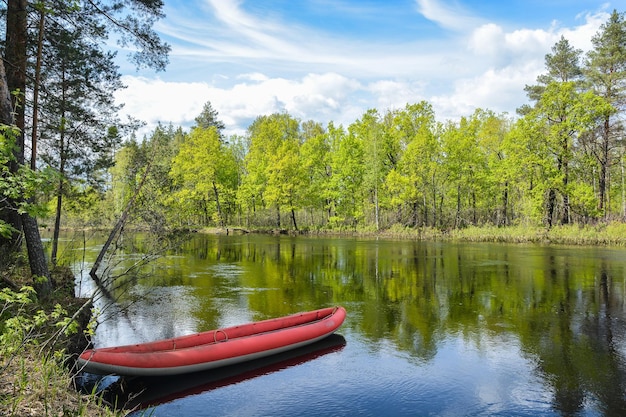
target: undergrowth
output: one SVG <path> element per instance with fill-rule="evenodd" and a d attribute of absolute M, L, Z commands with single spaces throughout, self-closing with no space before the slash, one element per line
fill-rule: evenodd
<path fill-rule="evenodd" d="M 68 358 L 65 346 L 70 335 L 78 331 L 78 324 L 60 303 L 51 302 L 39 303 L 33 287 L 26 285 L 17 290 L 7 287 L 0 290 L 0 415 L 8 417 L 58 417 L 111 417 L 122 415 L 105 407 L 97 395 L 81 395 L 74 389 L 70 367 L 66 366 Z"/>

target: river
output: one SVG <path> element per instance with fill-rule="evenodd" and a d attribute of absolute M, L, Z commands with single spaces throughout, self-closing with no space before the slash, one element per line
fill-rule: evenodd
<path fill-rule="evenodd" d="M 331 238 L 252 235 L 196 235 L 179 247 L 136 269 L 130 267 L 141 261 L 146 243 L 144 235 L 126 237 L 126 253 L 109 264 L 113 274 L 121 275 L 95 303 L 99 323 L 93 340 L 97 347 L 144 342 L 336 305 L 344 305 L 349 315 L 336 336 L 310 348 L 240 367 L 147 383 L 139 401 L 149 408 L 131 415 L 174 416 L 607 416 L 626 415 L 626 250 L 621 248 L 431 242 L 350 238 Z M 77 234 L 65 237 L 63 258 L 74 267 L 77 278 L 76 287 L 78 295 L 88 295 L 96 288 L 86 274 L 104 238 Z"/>

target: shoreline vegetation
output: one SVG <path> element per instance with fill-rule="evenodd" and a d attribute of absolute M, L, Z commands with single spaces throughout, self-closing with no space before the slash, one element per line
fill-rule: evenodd
<path fill-rule="evenodd" d="M 111 410 L 94 394 L 82 394 L 75 390 L 72 380 L 72 370 L 63 364 L 70 350 L 67 346 L 62 348 L 46 349 L 44 343 L 50 335 L 47 331 L 39 331 L 36 338 L 21 346 L 22 351 L 10 361 L 2 356 L 0 363 L 0 410 L 2 415 L 13 416 L 50 416 L 105 417 L 122 416 L 122 412 Z M 489 242 L 523 244 L 568 245 L 587 245 L 613 247 L 626 247 L 626 224 L 616 222 L 590 226 L 570 225 L 553 227 L 549 230 L 541 227 L 514 226 L 506 227 L 469 227 L 457 230 L 443 231 L 430 228 L 415 229 L 397 227 L 382 231 L 366 230 L 339 230 L 297 231 L 266 229 L 249 230 L 238 227 L 220 228 L 216 227 L 199 229 L 193 232 L 211 234 L 257 233 L 312 236 L 399 239 L 457 242 Z M 62 303 L 70 317 L 78 310 L 83 300 L 68 301 L 73 295 L 72 281 L 56 277 L 58 288 L 43 309 L 51 309 L 55 303 Z M 19 262 L 10 275 L 3 277 L 4 286 L 9 281 L 16 287 L 22 287 L 32 281 L 24 264 L 20 267 Z M 35 307 L 21 311 L 23 315 L 36 315 Z"/>
<path fill-rule="evenodd" d="M 76 388 L 74 362 L 74 356 L 88 345 L 88 341 L 83 330 L 88 327 L 92 310 L 83 307 L 88 300 L 76 298 L 74 294 L 74 276 L 68 268 L 56 266 L 51 276 L 55 284 L 55 291 L 45 300 L 39 300 L 31 286 L 33 281 L 24 258 L 18 258 L 12 266 L 0 272 L 0 369 L 0 415 L 10 417 L 119 417 L 125 414 L 107 407 L 103 400 L 94 393 L 82 394 Z"/>
<path fill-rule="evenodd" d="M 609 223 L 599 223 L 595 225 L 565 225 L 555 226 L 549 229 L 538 226 L 508 226 L 504 227 L 490 226 L 471 226 L 461 229 L 441 230 L 428 227 L 424 228 L 406 228 L 400 226 L 378 231 L 367 229 L 345 230 L 335 230 L 327 229 L 298 231 L 281 229 L 249 229 L 238 227 L 208 227 L 199 229 L 197 233 L 216 234 L 259 233 L 313 236 L 329 236 L 395 239 L 402 239 L 432 241 L 479 242 L 485 243 L 542 244 L 569 245 L 614 246 L 621 247 L 626 246 L 626 223 L 616 222 Z"/>

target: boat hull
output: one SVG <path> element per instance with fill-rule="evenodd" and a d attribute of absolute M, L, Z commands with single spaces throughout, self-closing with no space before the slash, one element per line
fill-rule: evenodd
<path fill-rule="evenodd" d="M 100 374 L 113 374 L 133 376 L 150 376 L 173 375 L 197 372 L 253 360 L 287 351 L 314 343 L 334 333 L 344 321 L 347 311 L 342 307 L 332 307 L 293 315 L 179 337 L 140 344 L 87 350 L 78 357 L 78 367 L 86 372 Z"/>

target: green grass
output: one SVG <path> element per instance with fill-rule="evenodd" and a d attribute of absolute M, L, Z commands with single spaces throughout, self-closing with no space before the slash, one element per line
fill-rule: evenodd
<path fill-rule="evenodd" d="M 470 227 L 450 232 L 449 238 L 460 241 L 477 242 L 537 243 L 550 244 L 579 245 L 622 246 L 626 246 L 626 224 L 620 223 L 610 223 L 598 225 L 566 225 L 558 226 L 548 229 L 541 227 L 516 226 L 504 227 Z"/>
<path fill-rule="evenodd" d="M 108 417 L 121 416 L 122 412 L 116 412 L 104 406 L 101 399 L 95 395 L 82 395 L 73 387 L 71 370 L 64 365 L 67 358 L 65 347 L 69 341 L 64 331 L 72 321 L 65 314 L 72 315 L 80 304 L 74 302 L 73 287 L 66 286 L 54 293 L 51 300 L 41 304 L 37 299 L 32 288 L 26 285 L 29 280 L 26 273 L 13 274 L 7 279 L 7 270 L 2 270 L 4 282 L 12 282 L 14 286 L 19 284 L 23 288 L 18 291 L 8 288 L 0 288 L 0 415 L 8 417 L 58 417 Z"/>
<path fill-rule="evenodd" d="M 490 226 L 472 226 L 461 229 L 441 230 L 433 228 L 411 228 L 398 225 L 394 225 L 388 229 L 376 232 L 371 230 L 357 230 L 354 234 L 364 236 L 375 236 L 402 239 L 433 240 L 444 241 L 477 242 L 526 243 L 577 245 L 626 246 L 626 224 L 616 222 L 607 224 L 589 225 L 569 225 L 557 226 L 550 229 L 538 226 L 517 225 L 504 227 Z"/>

